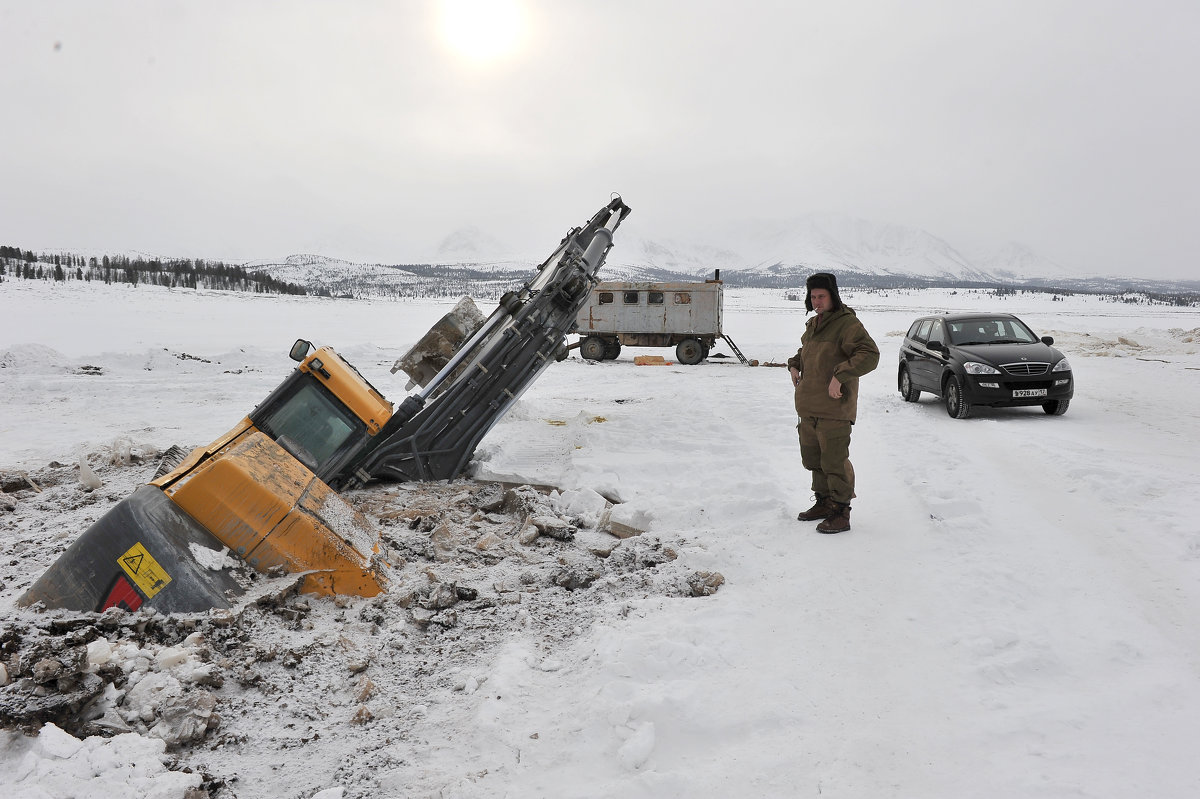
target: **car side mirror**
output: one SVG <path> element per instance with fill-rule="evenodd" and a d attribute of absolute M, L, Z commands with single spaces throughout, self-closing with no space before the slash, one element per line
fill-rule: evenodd
<path fill-rule="evenodd" d="M 1047 345 L 1053 345 L 1054 341 L 1053 336 L 1042 336 L 1040 340 L 1043 343 Z"/>
<path fill-rule="evenodd" d="M 290 349 L 289 356 L 293 361 L 302 362 L 309 352 L 313 345 L 308 341 L 301 339 L 297 339 Z"/>
<path fill-rule="evenodd" d="M 946 352 L 948 349 L 946 345 L 941 341 L 939 340 L 932 340 L 928 342 L 927 346 L 929 349 L 941 352 Z"/>

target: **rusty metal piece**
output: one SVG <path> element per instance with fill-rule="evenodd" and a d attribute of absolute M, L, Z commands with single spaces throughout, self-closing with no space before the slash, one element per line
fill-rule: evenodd
<path fill-rule="evenodd" d="M 410 378 L 409 389 L 417 385 L 423 387 L 446 366 L 457 351 L 487 321 L 470 297 L 465 296 L 446 314 L 403 356 L 393 364 L 391 372 L 404 371 Z"/>

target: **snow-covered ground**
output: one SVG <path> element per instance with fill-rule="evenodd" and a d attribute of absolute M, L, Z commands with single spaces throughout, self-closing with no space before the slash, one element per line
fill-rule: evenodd
<path fill-rule="evenodd" d="M 603 579 L 575 591 L 530 580 L 516 604 L 460 610 L 456 628 L 421 627 L 396 600 L 312 600 L 239 621 L 256 657 L 224 664 L 225 682 L 210 686 L 222 722 L 214 733 L 175 752 L 137 732 L 79 740 L 49 725 L 36 737 L 0 732 L 0 790 L 6 796 L 176 796 L 203 783 L 217 797 L 397 796 L 580 797 L 1188 797 L 1200 794 L 1194 742 L 1200 738 L 1200 414 L 1200 311 L 1046 295 L 848 291 L 844 296 L 882 347 L 881 368 L 864 379 L 852 451 L 859 485 L 850 534 L 823 537 L 794 518 L 810 497 L 796 446 L 790 386 L 785 370 L 713 359 L 699 366 L 634 367 L 633 355 L 671 352 L 626 349 L 617 362 L 568 361 L 552 366 L 482 443 L 475 466 L 478 478 L 599 490 L 649 530 L 616 546 Z M 172 444 L 202 445 L 234 425 L 289 372 L 286 350 L 297 336 L 336 347 L 395 403 L 405 382 L 387 369 L 451 304 L 353 301 L 9 281 L 0 284 L 0 473 L 65 474 L 83 457 L 106 484 L 92 493 L 67 483 L 0 496 L 0 606 L 8 625 L 36 625 L 49 616 L 15 608 L 15 599 L 89 522 L 150 475 L 152 454 Z M 1071 357 L 1078 389 L 1066 416 L 1046 417 L 1039 409 L 981 410 L 969 420 L 951 420 L 934 399 L 906 405 L 894 388 L 898 344 L 912 318 L 931 311 L 991 308 L 1016 313 Z M 769 291 L 729 291 L 725 327 L 748 357 L 779 363 L 795 351 L 804 320 L 803 305 Z M 513 544 L 485 562 L 408 567 L 448 571 L 496 596 L 545 564 L 537 553 L 588 559 L 608 534 L 582 530 L 575 550 Z M 111 649 L 95 654 L 151 681 L 202 660 L 195 637 L 174 647 L 124 640 L 114 626 Z M 356 493 L 356 503 L 379 519 L 420 492 L 385 485 Z M 726 581 L 712 596 L 693 597 L 672 587 L 696 571 L 720 572 Z M 287 652 L 307 657 L 287 672 Z"/>

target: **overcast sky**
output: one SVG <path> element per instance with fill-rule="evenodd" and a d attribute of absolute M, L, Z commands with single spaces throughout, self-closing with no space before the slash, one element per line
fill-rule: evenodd
<path fill-rule="evenodd" d="M 921 228 L 965 250 L 1017 241 L 1077 272 L 1200 279 L 1200 3 L 1190 0 L 865 0 L 756 2 L 752 0 L 491 0 L 489 21 L 447 2 L 0 0 L 0 243 L 31 249 L 91 249 L 244 260 L 306 252 L 387 263 L 421 260 L 457 227 L 475 225 L 516 249 L 546 256 L 569 226 L 582 223 L 616 191 L 635 209 L 627 228 L 642 238 L 678 238 L 729 219 L 791 219 L 810 212 L 832 212 Z"/>

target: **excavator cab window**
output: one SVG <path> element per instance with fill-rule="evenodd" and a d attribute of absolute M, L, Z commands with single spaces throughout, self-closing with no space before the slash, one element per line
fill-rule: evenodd
<path fill-rule="evenodd" d="M 324 479 L 329 466 L 340 460 L 342 456 L 365 437 L 367 427 L 310 376 L 296 383 L 296 389 L 268 407 L 254 423 L 309 469 Z"/>

